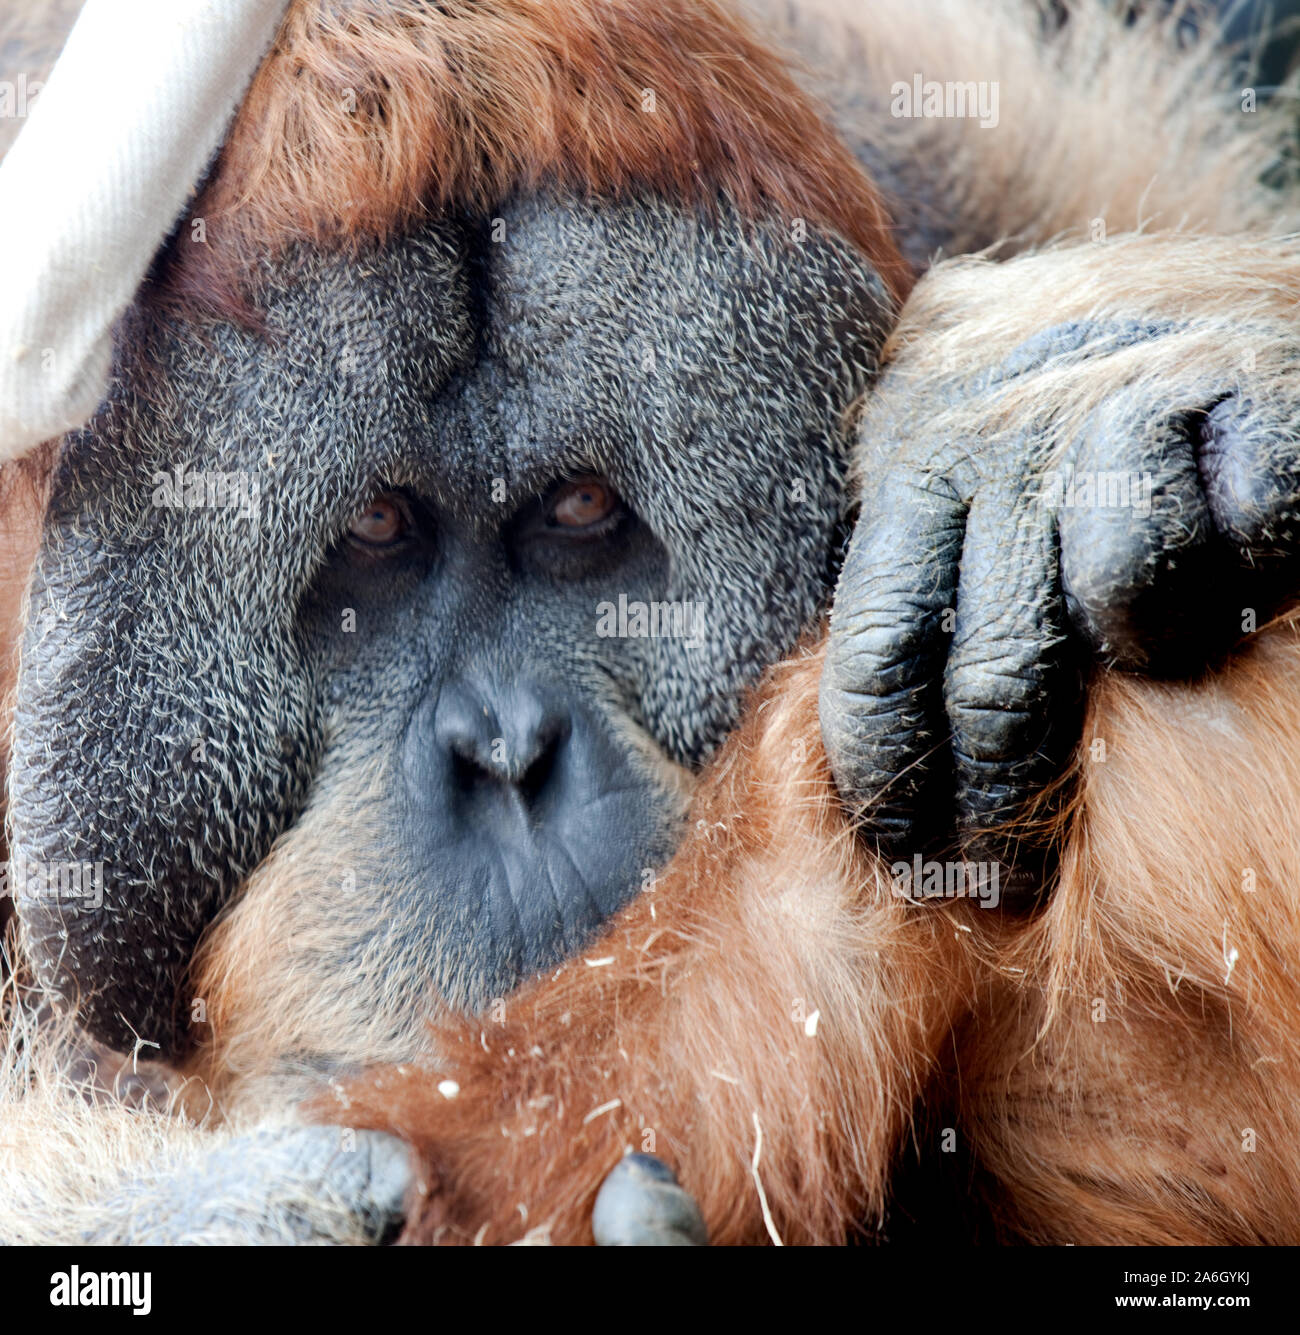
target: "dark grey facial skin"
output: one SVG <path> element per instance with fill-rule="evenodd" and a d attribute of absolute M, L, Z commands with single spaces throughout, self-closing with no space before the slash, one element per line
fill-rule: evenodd
<path fill-rule="evenodd" d="M 355 890 L 383 911 L 438 927 L 398 935 L 402 968 L 433 979 L 453 1001 L 474 1006 L 570 953 L 673 852 L 682 814 L 672 766 L 699 767 L 734 723 L 743 693 L 824 608 L 837 525 L 844 519 L 848 405 L 867 387 L 890 316 L 879 278 L 849 246 L 813 232 L 796 244 L 776 224 L 745 228 L 724 211 L 711 221 L 657 203 L 589 204 L 545 196 L 513 204 L 493 223 L 438 221 L 359 261 L 299 254 L 273 275 L 263 299 L 271 333 L 126 322 L 111 399 L 86 431 L 67 441 L 37 568 L 16 713 L 11 810 L 18 859 L 38 871 L 19 892 L 20 914 L 41 982 L 80 1005 L 91 1031 L 119 1048 L 144 1037 L 170 1055 L 183 1048 L 184 971 L 204 926 L 316 794 L 362 766 L 380 766 L 385 819 L 340 832 L 362 868 L 387 868 L 405 903 L 386 905 L 374 871 Z M 547 521 L 546 499 L 560 480 L 583 473 L 607 477 L 623 500 L 617 521 L 594 537 L 567 537 Z M 258 497 L 256 518 L 235 503 L 182 509 L 156 504 L 157 474 L 236 473 Z M 601 603 L 690 603 L 697 635 L 632 638 L 598 634 Z M 360 506 L 383 491 L 397 493 L 412 517 L 408 536 L 394 549 L 360 549 L 345 535 Z M 54 893 L 39 869 L 68 862 L 103 864 L 103 904 Z"/>

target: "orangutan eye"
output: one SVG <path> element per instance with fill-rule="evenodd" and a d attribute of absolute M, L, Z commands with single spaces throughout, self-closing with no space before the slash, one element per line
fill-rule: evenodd
<path fill-rule="evenodd" d="M 348 538 L 364 548 L 379 549 L 392 547 L 400 543 L 410 530 L 410 522 L 405 505 L 395 493 L 383 492 L 371 498 L 353 521 L 348 531 Z"/>
<path fill-rule="evenodd" d="M 620 497 L 611 484 L 599 477 L 587 476 L 563 483 L 551 496 L 547 523 L 572 530 L 580 530 L 593 528 L 609 518 L 621 507 Z"/>

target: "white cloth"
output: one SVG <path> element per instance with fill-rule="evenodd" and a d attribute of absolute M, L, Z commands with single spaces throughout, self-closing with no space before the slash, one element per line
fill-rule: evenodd
<path fill-rule="evenodd" d="M 174 224 L 218 145 L 278 27 L 287 0 L 88 0 L 24 127 L 0 166 L 0 460 L 9 459 L 86 422 L 103 399 L 110 362 L 112 325 L 133 298 L 158 247 Z"/>

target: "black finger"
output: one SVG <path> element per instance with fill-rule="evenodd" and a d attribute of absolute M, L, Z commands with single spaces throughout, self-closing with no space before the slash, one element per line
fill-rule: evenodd
<path fill-rule="evenodd" d="M 1300 593 L 1297 565 L 1300 547 L 1300 413 L 1287 401 L 1258 403 L 1245 395 L 1232 395 L 1212 407 L 1200 424 L 1199 466 L 1212 521 L 1235 555 L 1240 574 L 1239 595 L 1227 608 L 1229 640 L 1256 629 Z"/>
<path fill-rule="evenodd" d="M 1290 558 L 1300 551 L 1300 422 L 1300 416 L 1264 410 L 1242 395 L 1232 395 L 1213 406 L 1199 423 L 1199 465 L 1212 519 L 1218 532 L 1257 562 Z"/>
<path fill-rule="evenodd" d="M 957 619 L 945 675 L 945 704 L 951 728 L 957 834 L 967 863 L 985 871 L 986 904 L 1042 888 L 1052 829 L 1052 781 L 1060 773 L 1077 738 L 1083 695 L 1078 655 L 1071 647 L 1059 575 L 1054 516 L 1034 482 L 1024 478 L 978 493 L 968 516 L 957 599 Z"/>
<path fill-rule="evenodd" d="M 891 851 L 907 851 L 930 832 L 920 828 L 922 812 L 948 811 L 948 793 L 936 794 L 934 785 L 947 781 L 946 729 L 943 722 L 942 675 L 950 637 L 966 508 L 949 483 L 937 476 L 889 477 L 863 498 L 863 511 L 845 560 L 834 601 L 829 645 L 820 688 L 820 726 L 835 780 L 843 799 L 861 817 L 863 832 Z"/>
<path fill-rule="evenodd" d="M 1235 638 L 1239 595 L 1235 564 L 1215 530 L 1198 469 L 1194 442 L 1203 415 L 1198 412 L 1152 414 L 1142 410 L 1135 397 L 1121 395 L 1095 413 L 1070 467 L 1057 480 L 1063 583 L 1070 615 L 1102 660 L 1124 668 L 1174 674 L 1196 670 Z"/>

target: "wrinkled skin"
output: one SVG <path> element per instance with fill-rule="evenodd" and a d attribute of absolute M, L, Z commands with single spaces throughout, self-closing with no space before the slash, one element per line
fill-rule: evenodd
<path fill-rule="evenodd" d="M 758 257 L 655 205 L 600 212 L 558 200 L 509 212 L 516 248 L 492 252 L 468 225 L 432 224 L 357 271 L 308 255 L 266 294 L 275 338 L 141 324 L 104 414 L 66 450 L 38 568 L 18 712 L 14 822 L 22 858 L 105 862 L 104 902 L 69 904 L 30 888 L 21 902 L 29 946 L 48 986 L 82 996 L 87 1023 L 115 1047 L 142 1036 L 183 1051 L 184 971 L 198 936 L 238 882 L 307 809 L 364 811 L 347 846 L 353 880 L 319 899 L 338 929 L 323 971 L 377 1009 L 407 1002 L 432 978 L 448 1001 L 474 1007 L 572 950 L 673 851 L 683 787 L 734 721 L 745 687 L 824 610 L 845 503 L 850 438 L 842 411 L 870 384 L 885 311 L 876 276 L 835 242 L 789 254 L 773 236 Z M 951 809 L 924 786 L 949 771 L 931 755 L 952 720 L 958 829 L 971 835 L 1041 787 L 1072 740 L 1083 647 L 1152 668 L 1205 657 L 1177 598 L 1205 613 L 1207 576 L 1284 590 L 1293 552 L 1294 481 L 1283 436 L 1240 395 L 1205 404 L 1194 428 L 1149 432 L 1150 404 L 1106 403 L 1063 461 L 1026 420 L 963 450 L 916 428 L 937 403 L 966 402 L 1047 357 L 1090 355 L 1070 328 L 1047 332 L 971 385 L 879 384 L 864 440 L 862 511 L 837 591 L 821 721 L 842 793 L 888 795 L 869 815 L 887 837 L 916 840 L 915 811 Z M 230 1150 L 144 1180 L 141 1230 L 160 1239 L 219 1227 L 182 1206 L 233 1192 L 250 1226 L 309 1240 L 330 1223 L 301 1202 L 334 1198 L 363 1239 L 385 1238 L 400 1207 L 392 1147 L 367 1160 L 338 1159 L 331 1140 L 286 1130 L 248 1147 L 259 1172 L 241 1181 Z M 606 1240 L 700 1241 L 685 1201 L 648 1166 L 629 1164 L 612 1182 L 598 1226 Z M 1031 484 L 1046 461 L 1151 474 L 1174 510 L 1051 513 Z M 712 609 L 699 640 L 602 638 L 594 608 L 617 598 L 697 601 Z M 181 462 L 189 472 L 249 473 L 261 481 L 259 515 L 155 505 L 156 478 Z M 547 518 L 556 485 L 593 471 L 616 485 L 627 513 L 575 547 Z M 410 512 L 401 543 L 375 552 L 348 537 L 374 497 L 397 492 Z M 676 346 L 656 345 L 662 284 L 641 281 L 645 246 L 677 253 Z M 789 324 L 799 312 L 802 393 L 788 392 Z M 744 301 L 702 304 L 695 294 L 718 272 Z M 317 442 L 285 468 L 276 441 Z M 592 274 L 623 276 L 605 307 Z M 760 424 L 762 448 L 736 421 Z"/>
<path fill-rule="evenodd" d="M 998 859 L 1020 874 L 1009 884 L 1036 893 L 1042 883 L 1041 849 L 989 833 L 1024 812 L 1055 777 L 1077 740 L 1084 675 L 1092 662 L 1161 675 L 1195 673 L 1243 636 L 1242 608 L 1255 608 L 1260 621 L 1293 594 L 1300 551 L 1300 462 L 1290 405 L 1243 394 L 1226 366 L 1222 391 L 1198 378 L 1167 388 L 1168 409 L 1145 386 L 1117 388 L 1093 411 L 1081 432 L 1062 440 L 1049 414 L 1024 415 L 980 432 L 977 447 L 944 431 L 943 413 L 955 409 L 977 423 L 983 401 L 991 422 L 998 390 L 1047 364 L 1075 366 L 1149 344 L 1167 327 L 1067 324 L 1035 336 L 979 377 L 919 388 L 903 375 L 886 373 L 876 385 L 864 434 L 862 514 L 840 574 L 821 698 L 822 731 L 840 793 L 861 812 L 863 833 L 893 855 L 956 836 L 968 857 Z M 1109 503 L 1081 503 L 1084 483 L 1112 487 Z"/>
<path fill-rule="evenodd" d="M 145 320 L 128 327 L 108 404 L 87 430 L 66 443 L 37 564 L 16 716 L 12 815 L 16 856 L 39 873 L 18 886 L 25 940 L 42 984 L 80 1004 L 91 1033 L 125 1051 L 140 1037 L 174 1057 L 191 1043 L 184 973 L 205 925 L 304 811 L 328 811 L 348 835 L 304 912 L 328 915 L 336 944 L 302 962 L 399 1027 L 431 983 L 450 1004 L 478 1007 L 573 951 L 672 854 L 692 776 L 735 722 L 745 690 L 812 625 L 827 601 L 852 445 L 844 410 L 868 387 L 888 305 L 873 269 L 842 241 L 701 219 L 655 202 L 599 206 L 541 197 L 504 209 L 505 242 L 475 220 L 433 222 L 360 263 L 305 254 L 286 260 L 262 293 L 270 334 Z M 181 466 L 184 476 L 236 475 L 258 492 L 258 507 L 160 505 L 159 481 Z M 618 491 L 618 510 L 588 533 L 559 526 L 552 510 L 566 479 L 596 474 Z M 599 610 L 621 602 L 689 606 L 688 633 L 608 634 Z M 354 521 L 385 495 L 406 515 L 400 540 L 382 547 L 356 540 Z M 103 866 L 102 900 L 61 896 L 38 869 L 69 863 Z M 283 949 L 311 934 L 299 920 Z"/>
<path fill-rule="evenodd" d="M 270 335 L 228 327 L 192 329 L 140 310 L 126 324 L 109 403 L 63 450 L 36 572 L 17 713 L 12 814 L 17 859 L 34 869 L 17 887 L 26 947 L 46 988 L 80 1004 L 83 1023 L 108 1046 L 129 1051 L 139 1038 L 173 1059 L 191 1044 L 185 972 L 206 923 L 305 810 L 337 810 L 345 871 L 298 909 L 329 914 L 333 956 L 303 943 L 303 967 L 400 1031 L 431 983 L 453 1005 L 479 1006 L 574 950 L 672 854 L 692 776 L 735 721 L 745 689 L 813 623 L 829 597 L 852 439 L 843 412 L 869 384 L 889 305 L 876 273 L 842 242 L 814 236 L 792 250 L 782 231 L 700 220 L 653 202 L 596 208 L 565 199 L 536 199 L 503 210 L 508 244 L 491 243 L 486 223 L 436 221 L 360 264 L 306 254 L 290 257 L 261 293 Z M 329 1137 L 293 1129 L 261 1133 L 186 1164 L 157 1167 L 110 1206 L 104 1234 L 154 1240 L 233 1234 L 308 1241 L 351 1231 L 370 1241 L 386 1236 L 405 1180 L 390 1145 L 342 1155 Z M 699 1241 L 667 1185 L 643 1166 L 616 1174 L 599 1227 L 616 1241 Z M 558 530 L 550 510 L 557 486 L 592 473 L 618 488 L 619 512 L 593 536 Z M 698 610 L 689 635 L 602 635 L 597 609 L 620 601 L 685 603 Z M 224 505 L 160 504 L 159 485 L 179 467 L 183 479 L 228 474 L 250 488 Z M 407 523 L 399 542 L 374 546 L 354 536 L 378 497 L 397 497 Z M 41 867 L 68 862 L 102 867 L 101 894 L 68 899 L 40 877 Z M 317 937 L 286 925 L 283 951 Z M 299 1062 L 328 1071 L 332 1056 L 306 1051 Z M 309 1198 L 347 1208 L 303 1213 Z"/>

